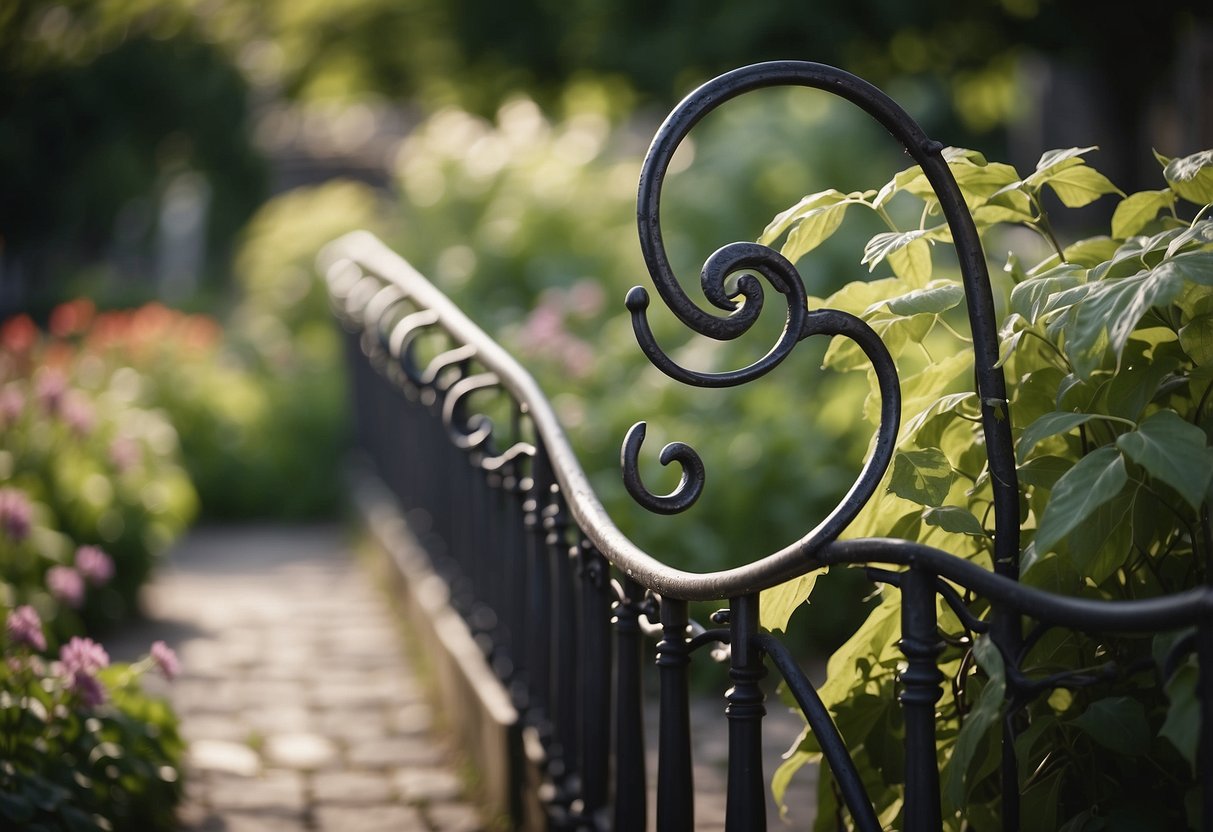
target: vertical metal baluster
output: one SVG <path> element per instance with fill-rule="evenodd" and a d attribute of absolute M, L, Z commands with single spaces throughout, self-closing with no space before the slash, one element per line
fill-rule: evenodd
<path fill-rule="evenodd" d="M 581 709 L 580 768 L 583 801 L 582 812 L 588 822 L 585 828 L 594 829 L 601 828 L 609 796 L 610 690 L 611 676 L 610 605 L 609 567 L 604 557 L 588 540 L 582 539 L 580 546 L 581 597 L 580 692 Z"/>
<path fill-rule="evenodd" d="M 575 667 L 574 640 L 576 624 L 572 608 L 573 592 L 569 559 L 570 547 L 567 540 L 568 518 L 559 485 L 553 484 L 550 489 L 548 506 L 543 513 L 551 581 L 550 601 L 551 609 L 551 682 L 549 706 L 552 726 L 552 741 L 549 747 L 548 771 L 556 790 L 552 806 L 561 827 L 566 821 L 574 785 L 571 781 L 575 756 Z"/>
<path fill-rule="evenodd" d="M 529 655 L 526 638 L 528 570 L 527 545 L 528 534 L 525 525 L 524 499 L 530 481 L 522 475 L 522 460 L 515 460 L 507 464 L 504 473 L 504 489 L 507 497 L 504 512 L 505 535 L 502 544 L 505 568 L 507 621 L 512 643 L 511 658 L 514 664 L 514 671 L 510 687 L 511 698 L 520 711 L 528 707 L 526 688 Z"/>
<path fill-rule="evenodd" d="M 764 695 L 759 683 L 766 674 L 762 650 L 751 640 L 759 631 L 759 595 L 753 594 L 730 599 L 730 628 L 731 658 L 729 675 L 733 685 L 726 695 L 729 738 L 728 787 L 725 832 L 749 832 L 766 829 L 765 786 L 762 767 L 762 719 L 765 715 Z"/>
<path fill-rule="evenodd" d="M 1213 616 L 1206 615 L 1197 625 L 1197 653 L 1198 667 L 1197 694 L 1200 705 L 1200 731 L 1197 749 L 1197 772 L 1202 791 L 1201 798 L 1202 826 L 1204 832 L 1213 832 Z M 1213 582 L 1213 571 L 1207 577 Z"/>
<path fill-rule="evenodd" d="M 935 661 L 944 648 L 938 634 L 934 575 L 913 566 L 901 575 L 902 606 L 901 611 L 902 637 L 897 644 L 907 659 L 907 666 L 898 676 L 902 689 L 899 695 L 905 718 L 905 761 L 906 777 L 903 825 L 905 832 L 937 832 L 942 827 L 935 731 L 935 705 L 941 696 L 944 678 Z"/>
<path fill-rule="evenodd" d="M 537 721 L 541 736 L 546 742 L 549 728 L 550 656 L 550 637 L 551 585 L 547 554 L 546 534 L 541 513 L 541 498 L 549 491 L 552 481 L 550 467 L 545 449 L 539 444 L 535 454 L 531 486 L 523 502 L 524 524 L 527 530 L 527 643 L 529 651 L 528 665 L 530 678 L 529 695 L 533 714 L 541 714 L 542 718 Z"/>
<path fill-rule="evenodd" d="M 686 636 L 688 621 L 687 601 L 663 597 L 660 602 L 660 615 L 663 637 L 657 648 L 657 663 L 660 675 L 660 690 L 657 823 L 660 832 L 691 832 L 694 824 L 692 764 L 689 719 L 688 665 L 690 660 Z"/>
<path fill-rule="evenodd" d="M 643 725 L 642 690 L 643 636 L 639 621 L 645 593 L 644 587 L 629 578 L 623 578 L 622 597 L 615 607 L 616 668 L 614 781 L 615 797 L 613 829 L 617 832 L 645 830 L 647 813 L 646 798 L 646 772 Z"/>

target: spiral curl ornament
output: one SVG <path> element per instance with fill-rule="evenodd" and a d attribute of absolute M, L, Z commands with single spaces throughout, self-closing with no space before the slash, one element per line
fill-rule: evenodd
<path fill-rule="evenodd" d="M 800 340 L 811 335 L 846 336 L 857 343 L 872 363 L 881 397 L 881 414 L 873 451 L 842 501 L 801 543 L 825 542 L 840 533 L 872 496 L 894 453 L 900 418 L 900 390 L 896 368 L 881 338 L 860 318 L 837 310 L 808 310 L 805 285 L 796 267 L 776 250 L 757 243 L 737 242 L 722 246 L 705 261 L 699 280 L 708 304 L 729 314 L 722 316 L 703 310 L 690 299 L 676 279 L 665 250 L 660 225 L 660 191 L 674 153 L 693 127 L 711 111 L 738 95 L 759 88 L 789 84 L 822 88 L 844 96 L 873 115 L 907 146 L 913 156 L 938 154 L 942 146 L 930 141 L 907 115 L 875 88 L 839 69 L 801 62 L 775 62 L 743 68 L 710 81 L 683 100 L 667 118 L 655 136 L 642 168 L 637 205 L 638 229 L 642 253 L 658 294 L 678 319 L 695 332 L 717 340 L 731 340 L 747 333 L 762 312 L 765 298 L 761 277 L 782 296 L 788 307 L 783 334 L 765 355 L 744 368 L 712 374 L 680 366 L 658 345 L 648 321 L 649 293 L 639 285 L 629 291 L 626 301 L 637 341 L 649 361 L 666 375 L 685 384 L 702 387 L 733 387 L 759 378 L 779 366 Z M 695 502 L 702 490 L 705 473 L 699 454 L 683 443 L 670 444 L 662 452 L 661 463 L 677 460 L 683 465 L 683 480 L 671 495 L 658 496 L 646 489 L 638 473 L 638 457 L 645 431 L 641 422 L 627 434 L 620 457 L 625 485 L 634 500 L 651 511 L 668 514 L 683 511 Z M 728 278 L 738 275 L 730 292 Z"/>
<path fill-rule="evenodd" d="M 697 452 L 690 446 L 681 442 L 668 443 L 660 452 L 659 460 L 663 466 L 675 461 L 679 463 L 682 469 L 681 481 L 672 493 L 659 496 L 654 494 L 647 489 L 640 478 L 638 461 L 640 450 L 646 436 L 647 424 L 642 421 L 633 425 L 626 435 L 621 453 L 621 464 L 626 489 L 637 502 L 648 510 L 660 514 L 675 514 L 684 511 L 696 502 L 702 492 L 706 476 L 706 469 Z"/>

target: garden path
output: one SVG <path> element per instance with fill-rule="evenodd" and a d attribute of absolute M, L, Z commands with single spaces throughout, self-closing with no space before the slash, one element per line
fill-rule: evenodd
<path fill-rule="evenodd" d="M 182 675 L 170 684 L 151 673 L 144 680 L 148 688 L 171 699 L 180 717 L 183 736 L 190 742 L 181 832 L 379 832 L 476 832 L 501 828 L 485 820 L 467 798 L 455 749 L 437 725 L 385 594 L 375 586 L 369 564 L 357 562 L 349 532 L 339 525 L 308 526 L 245 525 L 196 528 L 177 545 L 144 592 L 145 621 L 105 640 L 114 660 L 136 660 L 154 639 L 165 639 L 181 657 Z M 723 829 L 726 723 L 718 697 L 703 697 L 693 702 L 697 830 Z M 803 723 L 772 698 L 768 700 L 766 772 L 769 776 Z M 802 828 L 813 815 L 815 771 L 790 788 L 791 826 L 783 826 L 769 803 L 770 828 Z M 648 740 L 656 739 L 655 707 L 649 708 Z M 650 749 L 649 778 L 656 777 L 655 749 Z"/>
<path fill-rule="evenodd" d="M 189 749 L 182 828 L 191 832 L 271 832 L 305 830 L 352 832 L 469 832 L 488 828 L 465 796 L 453 751 L 432 725 L 432 715 L 383 595 L 374 587 L 367 570 L 352 562 L 352 547 L 340 526 L 198 528 L 177 546 L 145 593 L 146 621 L 106 643 L 117 659 L 137 658 L 154 638 L 163 638 L 178 651 L 184 671 L 161 691 L 174 702 Z"/>

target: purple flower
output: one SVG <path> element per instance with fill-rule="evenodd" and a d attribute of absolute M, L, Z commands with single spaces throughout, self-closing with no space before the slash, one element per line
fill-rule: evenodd
<path fill-rule="evenodd" d="M 155 665 L 167 680 L 171 681 L 179 675 L 181 669 L 179 660 L 175 652 L 162 640 L 157 640 L 151 645 L 150 656 Z"/>
<path fill-rule="evenodd" d="M 86 707 L 93 708 L 103 703 L 106 699 L 106 692 L 99 680 L 95 677 L 78 671 L 68 679 L 67 688 L 77 694 L 82 702 Z"/>
<path fill-rule="evenodd" d="M 46 577 L 46 584 L 49 591 L 56 599 L 74 608 L 80 607 L 84 599 L 85 587 L 83 576 L 77 570 L 63 566 L 55 566 L 48 570 Z"/>
<path fill-rule="evenodd" d="M 24 605 L 16 608 L 9 613 L 7 620 L 7 633 L 11 642 L 16 645 L 23 645 L 39 651 L 47 649 L 41 621 L 36 611 L 30 605 Z"/>
<path fill-rule="evenodd" d="M 0 488 L 0 531 L 15 542 L 20 542 L 28 536 L 30 531 L 32 509 L 26 494 L 17 488 Z"/>
<path fill-rule="evenodd" d="M 101 548 L 94 546 L 82 546 L 77 549 L 75 557 L 75 568 L 91 585 L 98 586 L 108 583 L 114 575 L 114 565 L 112 560 Z"/>
<path fill-rule="evenodd" d="M 80 673 L 88 675 L 93 675 L 108 666 L 110 661 L 109 657 L 103 646 L 87 637 L 72 637 L 67 643 L 60 648 L 60 661 L 64 675 L 68 676 Z"/>
<path fill-rule="evenodd" d="M 105 701 L 106 693 L 104 688 L 96 677 L 96 673 L 109 665 L 109 657 L 103 647 L 89 638 L 74 637 L 61 648 L 58 671 L 67 682 L 67 689 L 77 694 L 85 706 L 94 707 Z"/>

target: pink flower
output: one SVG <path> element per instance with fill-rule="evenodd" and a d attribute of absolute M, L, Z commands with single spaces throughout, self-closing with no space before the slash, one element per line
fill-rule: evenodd
<path fill-rule="evenodd" d="M 105 689 L 97 678 L 83 673 L 75 673 L 68 681 L 67 688 L 77 694 L 86 707 L 93 708 L 103 703 L 106 699 L 106 693 Z"/>
<path fill-rule="evenodd" d="M 69 391 L 63 398 L 61 409 L 63 418 L 72 433 L 79 437 L 86 437 L 91 433 L 95 425 L 96 419 L 95 408 L 85 395 L 76 391 Z"/>
<path fill-rule="evenodd" d="M 89 675 L 93 675 L 108 666 L 110 661 L 109 657 L 103 646 L 87 637 L 72 637 L 67 643 L 60 648 L 60 658 L 63 674 L 68 675 L 83 673 Z"/>
<path fill-rule="evenodd" d="M 46 577 L 46 584 L 49 591 L 56 599 L 74 608 L 80 607 L 83 602 L 85 590 L 84 580 L 80 572 L 69 567 L 61 566 L 55 566 L 48 570 Z"/>
<path fill-rule="evenodd" d="M 11 385 L 0 390 L 0 420 L 6 426 L 11 426 L 19 420 L 25 408 L 25 398 L 21 390 Z"/>
<path fill-rule="evenodd" d="M 94 707 L 105 701 L 106 691 L 94 674 L 109 665 L 109 656 L 101 645 L 87 638 L 74 637 L 60 649 L 59 673 L 67 680 L 67 689 L 77 694 L 87 707 Z"/>
<path fill-rule="evenodd" d="M 76 570 L 92 585 L 99 586 L 108 583 L 114 575 L 114 565 L 112 560 L 101 548 L 94 546 L 82 546 L 77 549 L 75 557 Z"/>
<path fill-rule="evenodd" d="M 47 415 L 57 415 L 60 409 L 67 389 L 67 381 L 63 374 L 57 370 L 48 368 L 40 374 L 34 391 L 39 405 Z"/>
<path fill-rule="evenodd" d="M 24 605 L 16 608 L 9 613 L 7 620 L 7 633 L 10 640 L 13 644 L 27 646 L 37 651 L 46 650 L 46 643 L 40 618 L 35 610 L 30 605 Z"/>
<path fill-rule="evenodd" d="M 16 543 L 25 539 L 29 534 L 31 526 L 31 517 L 32 511 L 30 503 L 25 493 L 18 489 L 12 488 L 0 488 L 0 531 Z"/>
<path fill-rule="evenodd" d="M 174 651 L 162 640 L 157 640 L 151 645 L 150 656 L 157 668 L 167 680 L 172 681 L 180 674 L 180 662 Z"/>

